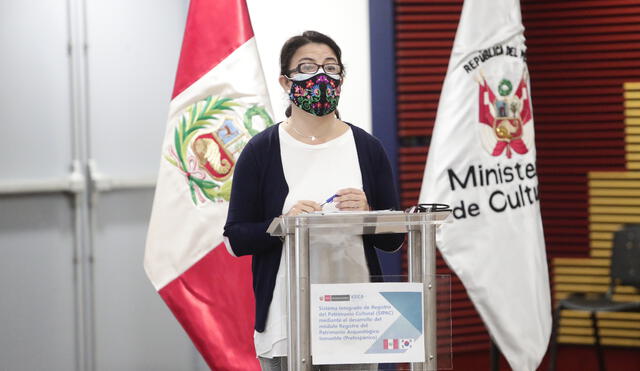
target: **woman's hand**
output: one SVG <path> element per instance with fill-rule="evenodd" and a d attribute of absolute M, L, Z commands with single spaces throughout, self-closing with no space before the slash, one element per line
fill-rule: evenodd
<path fill-rule="evenodd" d="M 301 200 L 297 201 L 285 215 L 286 216 L 294 216 L 315 211 L 321 211 L 322 207 L 317 203 L 313 201 L 307 200 Z"/>
<path fill-rule="evenodd" d="M 346 188 L 340 190 L 336 192 L 337 196 L 333 201 L 338 209 L 342 211 L 366 211 L 371 210 L 367 201 L 366 194 L 362 190 L 354 188 Z"/>

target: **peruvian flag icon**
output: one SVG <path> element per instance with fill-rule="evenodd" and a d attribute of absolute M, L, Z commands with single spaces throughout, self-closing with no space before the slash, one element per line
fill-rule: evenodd
<path fill-rule="evenodd" d="M 399 339 L 384 339 L 383 344 L 383 349 L 387 350 L 390 349 L 399 349 Z"/>

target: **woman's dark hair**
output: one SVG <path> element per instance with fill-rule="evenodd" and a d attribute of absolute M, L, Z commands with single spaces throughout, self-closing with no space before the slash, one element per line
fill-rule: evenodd
<path fill-rule="evenodd" d="M 316 31 L 305 31 L 301 35 L 297 35 L 290 38 L 285 42 L 281 50 L 280 57 L 280 61 L 281 75 L 287 76 L 290 69 L 289 66 L 294 55 L 299 48 L 310 43 L 315 43 L 324 44 L 331 48 L 336 56 L 338 62 L 343 68 L 342 74 L 344 74 L 344 67 L 342 64 L 341 55 L 341 51 L 339 47 L 332 38 L 326 35 Z M 291 116 L 291 104 L 285 111 L 286 118 Z M 335 115 L 339 118 L 338 110 Z"/>

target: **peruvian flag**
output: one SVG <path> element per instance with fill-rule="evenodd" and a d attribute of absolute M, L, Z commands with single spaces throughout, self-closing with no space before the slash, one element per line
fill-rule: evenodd
<path fill-rule="evenodd" d="M 383 342 L 383 349 L 399 349 L 399 340 L 397 339 L 384 339 Z"/>
<path fill-rule="evenodd" d="M 494 340 L 514 370 L 535 370 L 545 354 L 551 330 L 551 303 L 544 237 L 541 219 L 530 83 L 526 60 L 526 49 L 519 0 L 465 0 L 441 94 L 420 196 L 420 202 L 448 203 L 453 209 L 454 221 L 441 226 L 437 233 L 437 245 L 449 267 L 457 274 Z"/>
<path fill-rule="evenodd" d="M 211 368 L 217 370 L 260 370 L 253 343 L 254 301 L 251 284 L 251 257 L 235 258 L 228 253 L 223 242 L 223 227 L 226 219 L 233 169 L 243 147 L 252 136 L 273 123 L 262 70 L 245 0 L 191 0 L 162 150 L 161 161 L 146 246 L 144 265 L 148 277 Z"/>

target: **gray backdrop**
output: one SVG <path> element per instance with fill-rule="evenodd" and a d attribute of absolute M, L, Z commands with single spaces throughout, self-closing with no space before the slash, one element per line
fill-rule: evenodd
<path fill-rule="evenodd" d="M 188 6 L 188 0 L 0 0 L 0 370 L 122 370 L 201 370 L 207 367 L 147 279 L 142 268 L 145 239 L 165 124 Z"/>

